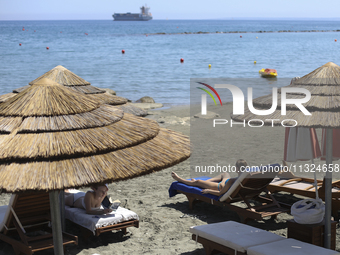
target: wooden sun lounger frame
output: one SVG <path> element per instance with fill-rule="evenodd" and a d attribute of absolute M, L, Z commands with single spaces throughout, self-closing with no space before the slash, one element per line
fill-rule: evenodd
<path fill-rule="evenodd" d="M 290 211 L 290 205 L 279 203 L 276 200 L 266 188 L 273 178 L 252 178 L 246 178 L 243 183 L 241 188 L 241 184 L 233 193 L 230 201 L 221 202 L 207 197 L 202 195 L 177 190 L 177 192 L 186 195 L 189 202 L 189 208 L 192 209 L 196 203 L 201 201 L 220 206 L 224 206 L 231 210 L 236 212 L 239 216 L 242 222 L 246 222 L 250 219 L 261 220 L 266 217 L 276 218 L 278 214 Z M 232 203 L 243 201 L 247 204 L 247 208 L 243 208 L 232 204 Z M 262 203 L 262 205 L 252 206 L 250 200 L 254 200 L 258 201 Z M 264 192 L 267 196 L 259 195 Z"/>
<path fill-rule="evenodd" d="M 125 235 L 127 232 L 127 228 L 130 227 L 134 227 L 139 228 L 139 220 L 135 219 L 133 220 L 126 221 L 118 223 L 117 223 L 113 225 L 97 228 L 94 235 L 97 236 L 98 236 L 103 233 L 108 232 L 115 230 L 121 230 L 123 235 Z M 84 240 L 88 240 L 92 235 L 93 237 L 93 232 L 86 228 L 74 222 L 69 220 L 71 222 L 77 225 L 81 228 L 81 233 Z"/>
<path fill-rule="evenodd" d="M 11 212 L 6 222 L 7 227 L 0 234 L 0 240 L 11 244 L 16 254 L 20 254 L 24 253 L 29 255 L 35 252 L 54 248 L 53 241 L 52 229 L 48 227 L 48 222 L 51 221 L 50 212 L 49 193 L 43 192 L 37 192 L 33 193 L 22 193 L 15 196 L 12 207 L 15 213 Z M 67 233 L 63 232 L 63 245 L 70 244 L 78 244 L 78 237 Z M 38 230 L 42 230 L 49 233 L 47 234 L 42 234 L 37 236 L 29 237 L 27 233 Z M 20 236 L 20 240 L 13 238 L 16 235 Z M 24 231 L 22 228 L 23 225 Z"/>
<path fill-rule="evenodd" d="M 302 178 L 296 177 L 291 179 L 287 178 L 282 178 L 288 180 L 279 185 L 275 185 L 269 184 L 267 188 L 268 188 L 269 191 L 273 193 L 281 191 L 306 197 L 315 198 L 316 194 L 315 191 L 309 190 L 313 188 L 314 188 L 313 183 L 314 183 L 314 179 L 310 178 Z M 338 212 L 340 209 L 340 191 L 338 192 L 332 192 L 332 216 L 337 220 L 339 219 Z M 294 181 L 311 183 L 311 185 L 306 189 L 300 189 L 289 187 L 283 185 Z M 325 196 L 325 189 L 324 182 L 325 184 L 325 179 L 322 181 L 317 179 L 319 197 L 324 200 Z M 340 189 L 340 180 L 332 182 L 332 188 L 336 187 Z"/>
<path fill-rule="evenodd" d="M 235 251 L 234 249 L 228 247 L 212 241 L 202 237 L 192 234 L 192 240 L 197 241 L 197 242 L 202 244 L 204 249 L 206 253 L 206 255 L 211 255 L 217 253 L 224 253 L 228 255 L 245 255 L 248 253 L 244 253 L 239 251 Z"/>

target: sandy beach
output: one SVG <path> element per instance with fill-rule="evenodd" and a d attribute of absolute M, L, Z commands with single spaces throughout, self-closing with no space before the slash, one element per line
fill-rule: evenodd
<path fill-rule="evenodd" d="M 213 223 L 231 220 L 240 221 L 237 213 L 205 203 L 198 203 L 193 210 L 189 210 L 188 202 L 184 195 L 178 195 L 169 199 L 168 189 L 174 180 L 170 177 L 172 170 L 185 179 L 190 177 L 190 159 L 189 159 L 173 167 L 144 176 L 125 181 L 109 184 L 109 193 L 113 199 L 118 199 L 122 202 L 122 206 L 139 214 L 140 222 L 139 228 L 129 228 L 127 235 L 123 236 L 118 232 L 109 232 L 96 237 L 92 237 L 86 242 L 80 237 L 78 246 L 71 245 L 66 247 L 65 254 L 82 255 L 101 254 L 180 254 L 184 255 L 205 254 L 202 245 L 192 240 L 189 228 L 193 226 Z M 283 150 L 284 132 L 282 128 L 267 128 L 252 133 L 250 128 L 239 128 L 230 133 L 229 143 L 233 146 L 227 146 L 223 151 L 227 162 L 234 164 L 237 158 L 245 158 L 250 165 L 259 164 L 281 163 L 283 156 Z M 189 106 L 179 106 L 168 109 L 160 109 L 150 110 L 147 118 L 155 120 L 163 127 L 180 132 L 186 135 L 190 136 L 190 118 L 193 119 Z M 259 228 L 264 229 L 282 236 L 287 237 L 287 220 L 294 218 L 290 214 L 282 213 L 274 220 L 266 219 L 262 221 L 250 221 L 246 224 Z M 302 197 L 281 193 L 275 195 L 278 200 L 292 204 Z M 0 241 L 0 254 L 9 255 L 14 254 L 12 247 L 6 243 Z M 74 224 L 66 222 L 66 231 L 72 234 L 79 235 L 79 228 Z M 0 206 L 8 203 L 10 194 L 0 194 Z M 337 251 L 340 251 L 340 229 L 337 229 Z M 51 249 L 37 254 L 54 254 Z M 223 110 L 231 111 L 231 105 L 227 104 Z M 208 108 L 218 114 L 220 108 Z M 258 146 L 266 142 L 267 146 Z M 199 153 L 204 153 L 203 147 Z M 85 191 L 89 189 L 81 189 Z"/>

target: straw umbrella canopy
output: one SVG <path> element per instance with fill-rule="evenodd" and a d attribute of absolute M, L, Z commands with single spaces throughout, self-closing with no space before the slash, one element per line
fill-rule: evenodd
<path fill-rule="evenodd" d="M 125 113 L 121 110 L 109 105 L 102 105 L 80 93 L 68 89 L 50 80 L 45 78 L 0 105 L 0 188 L 5 192 L 17 192 L 31 190 L 60 190 L 72 187 L 88 186 L 95 183 L 118 181 L 153 172 L 176 164 L 189 157 L 190 151 L 188 138 L 178 133 L 160 128 L 156 122 Z"/>
<path fill-rule="evenodd" d="M 78 92 L 85 94 L 90 98 L 97 101 L 102 104 L 106 104 L 115 105 L 120 108 L 125 112 L 133 114 L 137 116 L 146 116 L 147 112 L 140 108 L 129 104 L 127 99 L 122 97 L 115 96 L 110 94 L 105 91 L 93 86 L 87 81 L 72 72 L 64 67 L 59 65 L 29 83 L 30 84 L 12 91 L 15 93 L 21 92 L 40 80 L 44 78 L 47 78 L 58 83 Z"/>
<path fill-rule="evenodd" d="M 53 236 L 56 254 L 63 254 L 59 204 L 56 190 L 61 190 L 73 187 L 88 186 L 95 183 L 110 182 L 132 178 L 166 168 L 176 164 L 190 157 L 190 148 L 188 138 L 178 133 L 159 127 L 157 123 L 148 119 L 140 118 L 109 105 L 102 105 L 83 94 L 71 90 L 48 79 L 44 78 L 28 88 L 0 105 L 0 190 L 11 193 L 29 191 L 50 191 Z"/>
<path fill-rule="evenodd" d="M 4 94 L 0 96 L 0 103 L 4 102 L 10 98 L 16 95 L 16 93 L 6 93 L 8 94 Z"/>
<path fill-rule="evenodd" d="M 257 123 L 262 125 L 261 121 L 257 121 L 253 119 L 263 120 L 264 125 L 272 125 L 272 121 L 268 119 L 276 119 L 274 125 L 281 125 L 281 121 L 288 119 L 292 119 L 297 121 L 299 127 L 327 128 L 327 148 L 326 165 L 332 164 L 332 128 L 340 128 L 340 67 L 332 62 L 329 62 L 310 73 L 292 82 L 288 87 L 306 88 L 311 94 L 311 99 L 303 105 L 312 115 L 305 115 L 294 105 L 287 105 L 287 111 L 286 115 L 281 115 L 281 99 L 278 95 L 278 107 L 272 114 L 263 116 L 255 115 L 247 109 L 244 115 L 231 115 L 231 119 L 238 121 L 247 121 L 252 120 L 253 124 Z M 330 171 L 326 171 L 326 185 L 325 200 L 326 204 L 325 225 L 325 243 L 326 247 L 330 248 L 331 204 L 331 183 L 332 175 Z M 263 96 L 253 100 L 254 107 L 258 109 L 270 109 L 272 105 L 272 95 Z M 293 99 L 304 98 L 305 95 L 294 93 L 288 93 L 286 98 Z M 292 126 L 296 124 L 294 121 L 286 121 L 284 124 Z M 281 93 L 281 89 L 277 92 Z"/>

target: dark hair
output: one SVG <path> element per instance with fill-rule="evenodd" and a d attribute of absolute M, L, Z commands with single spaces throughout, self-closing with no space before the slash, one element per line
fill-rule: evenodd
<path fill-rule="evenodd" d="M 238 161 L 237 159 L 236 166 L 236 167 L 240 169 L 242 166 L 244 167 L 248 166 L 247 162 L 243 159 L 239 159 Z"/>
<path fill-rule="evenodd" d="M 100 186 L 104 186 L 108 188 L 109 187 L 105 184 L 101 183 L 96 183 L 98 184 L 94 184 L 90 187 L 94 190 L 97 190 Z"/>

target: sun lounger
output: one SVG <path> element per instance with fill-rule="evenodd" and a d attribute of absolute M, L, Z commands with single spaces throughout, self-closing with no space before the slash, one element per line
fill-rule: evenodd
<path fill-rule="evenodd" d="M 272 182 L 268 185 L 268 189 L 274 192 L 281 191 L 285 191 L 293 194 L 297 194 L 302 196 L 315 198 L 314 179 L 310 178 L 305 178 L 296 176 L 292 178 L 284 178 L 278 177 L 274 178 Z M 332 183 L 332 198 L 340 198 L 340 180 L 339 180 Z M 319 195 L 321 198 L 324 197 L 325 189 L 324 185 L 324 181 L 320 180 L 317 180 Z"/>
<path fill-rule="evenodd" d="M 279 204 L 267 189 L 267 185 L 272 181 L 276 174 L 274 171 L 268 171 L 266 172 L 245 172 L 240 175 L 227 192 L 220 197 L 209 194 L 202 194 L 202 190 L 201 188 L 189 186 L 178 182 L 173 182 L 169 189 L 169 196 L 172 197 L 179 193 L 181 193 L 187 196 L 189 203 L 189 207 L 191 210 L 196 202 L 203 201 L 214 205 L 225 206 L 229 209 L 237 212 L 243 223 L 249 219 L 255 219 L 260 220 L 266 217 L 275 217 L 280 213 L 289 211 L 289 206 L 287 205 Z M 242 208 L 233 204 L 239 201 L 244 201 L 248 208 Z M 251 200 L 260 202 L 260 205 L 253 205 Z M 260 196 L 262 192 L 266 193 L 266 196 Z M 198 179 L 207 179 L 208 177 L 195 178 Z M 279 166 L 281 165 L 275 164 L 274 166 Z"/>
<path fill-rule="evenodd" d="M 224 222 L 192 227 L 189 229 L 192 234 L 192 239 L 202 244 L 207 254 L 212 254 L 214 250 L 217 251 L 223 252 L 227 254 L 236 254 L 235 251 L 237 251 L 237 254 L 246 254 L 247 249 L 252 246 L 262 244 L 278 241 L 284 239 L 284 237 L 279 236 L 273 233 L 243 224 L 237 222 L 231 221 Z"/>
<path fill-rule="evenodd" d="M 0 207 L 0 240 L 11 244 L 16 254 L 24 253 L 25 254 L 32 254 L 35 252 L 54 248 L 53 243 L 53 237 L 51 228 L 48 227 L 51 220 L 50 213 L 49 193 L 45 192 L 36 192 L 34 193 L 27 193 L 13 194 L 10 199 L 9 204 Z M 78 244 L 78 237 L 63 232 L 63 245 L 70 244 Z"/>
<path fill-rule="evenodd" d="M 295 239 L 289 238 L 283 240 L 251 247 L 247 251 L 247 255 L 285 255 L 289 254 L 290 255 L 309 255 L 313 254 L 332 255 L 339 255 L 339 253 L 333 250 L 328 249 L 303 242 L 297 240 Z"/>
<path fill-rule="evenodd" d="M 127 227 L 139 227 L 139 219 L 138 215 L 134 212 L 125 208 L 119 207 L 116 212 L 111 212 L 110 214 L 102 215 L 94 215 L 86 214 L 86 211 L 83 209 L 65 206 L 65 218 L 80 226 L 82 230 L 83 237 L 86 239 L 92 235 L 98 236 L 102 233 L 114 230 L 122 230 L 123 234 L 126 234 Z M 81 193 L 85 196 L 84 192 Z"/>
<path fill-rule="evenodd" d="M 301 255 L 320 254 L 327 255 L 340 254 L 335 251 L 327 249 L 292 239 L 291 238 L 287 239 L 273 233 L 233 221 L 226 221 L 228 222 L 223 222 L 192 227 L 189 229 L 192 234 L 192 239 L 202 244 L 207 255 L 213 254 L 216 252 L 222 252 L 229 255 L 239 255 L 243 254 L 252 255 L 271 255 L 275 254 L 282 255 Z"/>
<path fill-rule="evenodd" d="M 268 190 L 272 192 L 272 193 L 281 191 L 312 198 L 315 198 L 316 196 L 314 185 L 314 179 L 310 178 L 302 178 L 295 176 L 291 173 L 291 178 L 282 177 L 278 177 L 274 178 L 272 182 L 268 186 Z M 338 212 L 340 209 L 340 180 L 339 180 L 332 183 L 332 216 L 336 219 L 338 219 Z M 324 200 L 325 196 L 325 188 L 324 184 L 325 182 L 321 180 L 317 180 L 319 197 Z"/>

